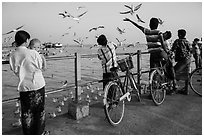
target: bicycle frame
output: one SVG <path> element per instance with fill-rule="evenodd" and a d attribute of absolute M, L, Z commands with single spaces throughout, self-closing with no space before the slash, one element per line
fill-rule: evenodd
<path fill-rule="evenodd" d="M 126 72 L 125 79 L 121 88 L 125 91 L 125 93 L 121 98 L 120 96 L 120 101 L 124 100 L 126 97 L 130 96 L 130 91 L 128 91 L 128 81 L 130 81 L 131 87 L 132 89 L 133 87 L 133 91 L 134 89 L 137 93 L 139 90 L 137 88 L 135 78 L 134 80 L 133 74 L 129 71 L 131 70 L 127 70 Z"/>

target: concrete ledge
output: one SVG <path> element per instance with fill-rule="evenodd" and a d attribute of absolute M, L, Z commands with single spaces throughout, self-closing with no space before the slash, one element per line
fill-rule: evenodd
<path fill-rule="evenodd" d="M 81 102 L 75 103 L 74 101 L 70 101 L 72 102 L 69 102 L 68 107 L 68 115 L 70 115 L 73 119 L 78 120 L 89 115 L 89 106 L 87 102 Z"/>

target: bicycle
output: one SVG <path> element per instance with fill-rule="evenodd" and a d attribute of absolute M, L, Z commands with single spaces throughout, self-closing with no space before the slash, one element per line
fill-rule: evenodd
<path fill-rule="evenodd" d="M 104 109 L 106 117 L 107 118 L 109 123 L 114 126 L 118 125 L 122 120 L 124 116 L 125 104 L 125 99 L 128 99 L 126 100 L 131 101 L 131 97 L 133 90 L 136 94 L 137 98 L 140 103 L 141 99 L 141 96 L 139 91 L 135 80 L 132 72 L 130 71 L 134 66 L 133 67 L 132 56 L 133 56 L 138 53 L 133 53 L 135 54 L 131 54 L 127 57 L 123 59 L 117 61 L 120 69 L 123 72 L 125 72 L 125 78 L 123 82 L 121 81 L 119 76 L 113 79 L 111 79 L 111 81 L 107 83 L 104 89 L 104 96 L 103 101 L 104 105 Z M 131 88 L 128 87 L 130 81 L 130 86 Z"/>
<path fill-rule="evenodd" d="M 158 105 L 162 104 L 165 98 L 167 92 L 171 92 L 173 89 L 173 81 L 168 77 L 168 73 L 166 72 L 167 68 L 166 69 L 168 61 L 171 61 L 168 59 L 166 64 L 164 66 L 160 61 L 160 66 L 162 67 L 154 68 L 150 75 L 150 83 L 149 88 L 150 86 L 150 91 L 152 95 L 153 102 L 157 105 Z M 198 68 L 194 70 L 189 74 L 187 74 L 188 72 L 185 74 L 189 75 L 188 80 L 190 86 L 193 91 L 200 96 L 202 96 L 202 90 L 199 86 L 203 87 L 202 86 L 202 68 Z M 176 76 L 177 78 L 177 80 L 179 80 L 178 76 Z M 170 56 L 167 57 L 170 58 Z M 177 73 L 176 75 L 178 75 Z M 160 97 L 161 96 L 163 97 Z"/>
<path fill-rule="evenodd" d="M 190 86 L 193 91 L 198 95 L 202 97 L 202 67 L 200 67 L 195 69 L 190 73 L 189 82 Z"/>
<path fill-rule="evenodd" d="M 150 94 L 151 92 L 153 103 L 154 101 L 155 105 L 161 105 L 164 101 L 166 97 L 166 93 L 169 92 L 171 92 L 173 89 L 173 81 L 167 76 L 166 67 L 168 62 L 164 65 L 163 66 L 161 60 L 160 62 L 160 66 L 162 67 L 153 68 L 151 69 L 149 84 Z"/>

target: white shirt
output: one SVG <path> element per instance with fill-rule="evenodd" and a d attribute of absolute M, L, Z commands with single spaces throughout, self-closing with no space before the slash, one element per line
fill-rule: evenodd
<path fill-rule="evenodd" d="M 37 90 L 45 86 L 45 81 L 41 70 L 42 68 L 42 60 L 38 52 L 34 50 L 27 49 L 27 48 L 23 46 L 19 46 L 10 56 L 9 61 L 11 69 L 18 77 L 19 79 L 18 87 L 18 91 L 28 91 Z"/>
<path fill-rule="evenodd" d="M 117 66 L 116 51 L 115 51 L 117 47 L 117 45 L 112 42 L 110 43 L 109 43 L 105 46 L 101 46 L 98 50 L 98 55 L 101 60 L 102 67 L 103 71 L 103 73 L 107 73 L 112 71 L 109 70 L 114 67 L 118 67 Z"/>

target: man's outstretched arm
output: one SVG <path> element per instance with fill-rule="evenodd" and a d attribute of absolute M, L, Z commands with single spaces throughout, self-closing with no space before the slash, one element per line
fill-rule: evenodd
<path fill-rule="evenodd" d="M 123 21 L 129 21 L 130 22 L 138 28 L 144 33 L 144 30 L 145 28 L 139 25 L 133 21 L 128 18 L 124 18 L 126 19 L 123 19 Z"/>

